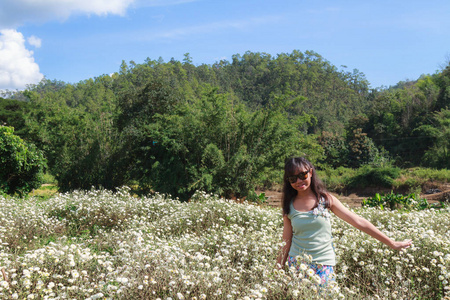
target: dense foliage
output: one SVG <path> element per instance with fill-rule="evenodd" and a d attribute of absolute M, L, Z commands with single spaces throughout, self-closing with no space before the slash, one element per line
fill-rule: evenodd
<path fill-rule="evenodd" d="M 41 185 L 41 178 L 45 165 L 45 160 L 42 152 L 33 145 L 24 141 L 18 136 L 14 134 L 14 128 L 0 125 L 0 193 L 5 193 L 13 195 L 16 193 L 21 194 L 26 194 Z"/>
<path fill-rule="evenodd" d="M 449 168 L 450 114 L 450 65 L 440 73 L 423 76 L 415 82 L 402 82 L 388 89 L 371 89 L 363 74 L 357 70 L 350 72 L 344 68 L 340 70 L 316 53 L 294 51 L 273 56 L 268 54 L 247 52 L 243 55 L 235 54 L 230 62 L 223 60 L 212 65 L 194 65 L 188 53 L 183 61 L 147 60 L 141 64 L 122 62 L 119 72 L 90 79 L 74 84 L 47 80 L 0 101 L 0 120 L 10 126 L 14 126 L 18 135 L 43 150 L 48 161 L 49 172 L 55 176 L 62 190 L 97 187 L 113 188 L 126 184 L 138 186 L 143 191 L 162 191 L 187 199 L 197 188 L 226 195 L 245 196 L 255 185 L 268 186 L 279 180 L 284 158 L 291 155 L 307 155 L 319 168 L 360 167 L 366 165 L 381 167 L 397 166 L 402 167 L 421 166 L 437 168 Z"/>
<path fill-rule="evenodd" d="M 25 132 L 24 131 L 25 126 L 24 113 L 28 105 L 28 102 L 8 99 L 4 99 L 0 97 L 0 125 L 14 127 L 14 131 L 16 135 L 22 136 Z"/>
<path fill-rule="evenodd" d="M 276 180 L 274 175 L 278 175 L 283 165 L 283 158 L 292 155 L 301 155 L 307 151 L 314 157 L 318 151 L 318 145 L 298 130 L 310 119 L 306 116 L 293 116 L 288 118 L 283 115 L 287 106 L 296 100 L 286 102 L 275 98 L 269 108 L 251 111 L 243 105 L 234 103 L 229 95 L 219 94 L 213 89 L 206 87 L 201 98 L 182 103 L 171 113 L 155 114 L 151 123 L 139 122 L 140 126 L 134 125 L 140 121 L 135 119 L 126 128 L 125 132 L 134 134 L 133 138 L 127 137 L 126 140 L 132 140 L 134 145 L 138 143 L 139 147 L 128 146 L 132 155 L 124 157 L 124 161 L 131 162 L 135 167 L 132 174 L 141 187 L 158 187 L 158 191 L 165 192 L 182 197 L 190 196 L 197 189 L 229 196 L 245 196 L 256 184 L 258 180 L 270 183 Z"/>
<path fill-rule="evenodd" d="M 432 75 L 423 76 L 415 82 L 400 83 L 397 87 L 374 93 L 374 101 L 365 123 L 359 125 L 376 144 L 387 150 L 399 165 L 406 166 L 423 165 L 438 168 L 450 168 L 450 155 L 448 151 L 450 136 L 450 64 L 443 72 Z"/>
<path fill-rule="evenodd" d="M 51 89 L 43 93 L 38 93 L 39 87 L 35 91 L 26 91 L 25 93 L 29 100 L 29 108 L 25 117 L 28 131 L 27 137 L 46 153 L 50 173 L 54 175 L 63 190 L 78 188 L 90 188 L 94 186 L 102 186 L 110 188 L 115 186 L 114 173 L 110 171 L 110 166 L 113 162 L 117 138 L 117 131 L 113 129 L 114 97 L 113 91 L 109 87 L 112 81 L 109 75 L 92 80 L 88 80 L 76 86 L 66 85 L 56 90 Z"/>

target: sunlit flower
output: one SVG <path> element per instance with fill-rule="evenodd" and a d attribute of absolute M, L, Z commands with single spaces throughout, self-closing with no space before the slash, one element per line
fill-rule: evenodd
<path fill-rule="evenodd" d="M 311 277 L 315 274 L 314 270 L 310 269 L 309 268 L 306 272 L 306 275 L 310 277 Z"/>

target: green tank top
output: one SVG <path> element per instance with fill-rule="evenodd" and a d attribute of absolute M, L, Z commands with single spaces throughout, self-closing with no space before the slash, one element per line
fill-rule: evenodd
<path fill-rule="evenodd" d="M 319 205 L 314 210 L 307 212 L 300 212 L 295 210 L 291 200 L 290 211 L 288 217 L 291 221 L 293 231 L 293 235 L 289 255 L 295 257 L 298 255 L 305 253 L 312 256 L 314 264 L 318 264 L 334 266 L 336 263 L 334 248 L 332 242 L 331 226 L 330 219 L 331 215 L 325 207 L 324 199 L 323 198 L 319 201 Z"/>

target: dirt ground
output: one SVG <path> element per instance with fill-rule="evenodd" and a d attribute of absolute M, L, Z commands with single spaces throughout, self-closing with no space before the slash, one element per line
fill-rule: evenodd
<path fill-rule="evenodd" d="M 441 187 L 441 192 L 437 193 L 429 194 L 421 194 L 420 197 L 427 199 L 429 203 L 436 203 L 442 201 L 450 201 L 450 182 Z M 348 195 L 340 195 L 335 193 L 331 193 L 335 196 L 342 202 L 345 203 L 351 207 L 361 207 L 361 203 L 364 198 L 367 198 L 374 195 L 367 195 L 367 193 L 364 193 L 364 197 L 360 194 L 353 193 Z M 257 194 L 264 192 L 268 200 L 268 205 L 276 207 L 281 207 L 281 200 L 282 194 L 280 190 L 267 190 L 263 191 L 259 190 L 258 189 Z"/>

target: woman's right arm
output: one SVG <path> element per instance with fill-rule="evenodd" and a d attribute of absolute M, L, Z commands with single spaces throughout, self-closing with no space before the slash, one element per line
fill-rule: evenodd
<path fill-rule="evenodd" d="M 282 239 L 284 243 L 284 244 L 281 249 L 277 260 L 277 268 L 279 268 L 283 269 L 285 265 L 290 248 L 292 240 L 292 236 L 293 234 L 291 222 L 287 215 L 283 215 L 283 234 Z"/>
<path fill-rule="evenodd" d="M 359 216 L 351 211 L 342 204 L 336 197 L 332 196 L 332 202 L 331 211 L 337 216 L 351 225 L 360 230 L 366 233 L 395 250 L 400 250 L 405 249 L 411 246 L 413 240 L 399 241 L 394 241 L 387 236 L 383 233 L 371 223 L 367 220 Z"/>

